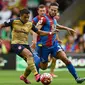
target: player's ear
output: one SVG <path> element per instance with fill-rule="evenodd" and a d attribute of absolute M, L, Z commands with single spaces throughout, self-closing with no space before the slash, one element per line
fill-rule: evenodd
<path fill-rule="evenodd" d="M 39 14 L 39 10 L 37 10 L 38 15 Z"/>

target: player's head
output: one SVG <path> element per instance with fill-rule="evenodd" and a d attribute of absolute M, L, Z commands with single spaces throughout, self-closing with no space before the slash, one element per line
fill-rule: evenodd
<path fill-rule="evenodd" d="M 21 10 L 20 11 L 20 16 L 22 20 L 22 22 L 23 20 L 25 24 L 28 20 L 30 15 L 30 11 L 27 9 L 23 9 Z"/>
<path fill-rule="evenodd" d="M 46 9 L 45 5 L 41 4 L 40 6 L 39 4 L 38 11 L 39 16 L 44 16 L 42 15 L 46 14 Z"/>
<path fill-rule="evenodd" d="M 57 3 L 51 3 L 49 7 L 49 10 L 48 11 L 50 16 L 52 17 L 56 16 L 58 12 L 58 8 L 59 4 Z"/>

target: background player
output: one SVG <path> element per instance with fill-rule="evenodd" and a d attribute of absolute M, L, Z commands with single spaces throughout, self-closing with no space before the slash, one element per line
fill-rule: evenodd
<path fill-rule="evenodd" d="M 56 33 L 56 31 L 54 32 L 46 32 L 36 29 L 34 25 L 32 24 L 33 23 L 28 21 L 30 14 L 29 10 L 27 9 L 22 9 L 20 12 L 20 17 L 16 19 L 11 19 L 5 22 L 3 23 L 5 24 L 0 24 L 0 28 L 7 27 L 7 26 L 11 26 L 12 32 L 12 37 L 11 44 L 13 52 L 19 55 L 25 60 L 26 60 L 26 61 L 28 65 L 28 66 L 25 71 L 24 74 L 25 75 L 23 75 L 19 78 L 25 82 L 25 83 L 29 84 L 30 82 L 28 79 L 27 81 L 26 74 L 28 74 L 28 70 L 29 68 L 31 72 L 32 71 L 35 76 L 36 81 L 38 82 L 40 78 L 40 74 L 38 74 L 38 73 L 35 66 L 33 59 L 33 54 L 28 44 L 28 35 L 30 31 L 33 31 L 37 33 L 38 34 L 42 35 L 42 36 L 50 34 L 52 34 Z"/>

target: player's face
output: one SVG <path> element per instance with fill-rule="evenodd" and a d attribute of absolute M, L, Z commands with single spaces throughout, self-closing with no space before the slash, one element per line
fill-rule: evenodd
<path fill-rule="evenodd" d="M 30 14 L 24 14 L 20 17 L 22 17 L 22 21 L 25 23 L 28 22 Z"/>
<path fill-rule="evenodd" d="M 46 14 L 46 8 L 39 8 L 38 10 L 38 14 L 41 16 L 44 16 L 42 15 Z"/>
<path fill-rule="evenodd" d="M 58 7 L 56 6 L 50 6 L 49 11 L 50 16 L 54 17 L 55 16 L 56 16 L 58 11 Z"/>

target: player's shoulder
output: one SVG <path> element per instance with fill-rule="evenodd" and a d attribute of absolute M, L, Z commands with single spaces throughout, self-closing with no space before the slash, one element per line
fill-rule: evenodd
<path fill-rule="evenodd" d="M 42 19 L 46 19 L 46 15 L 47 16 L 45 13 L 44 15 L 39 18 Z"/>
<path fill-rule="evenodd" d="M 32 21 L 29 21 L 25 24 L 27 25 L 31 27 L 32 27 L 33 24 Z"/>
<path fill-rule="evenodd" d="M 32 25 L 32 21 L 29 21 L 26 23 Z"/>
<path fill-rule="evenodd" d="M 13 22 L 20 22 L 20 18 L 18 17 L 16 18 L 11 18 L 10 21 Z"/>
<path fill-rule="evenodd" d="M 42 16 L 41 16 L 39 20 L 43 22 L 46 22 L 47 20 L 45 15 L 44 15 Z"/>
<path fill-rule="evenodd" d="M 39 20 L 39 15 L 38 15 L 34 17 L 33 20 Z"/>
<path fill-rule="evenodd" d="M 3 23 L 7 24 L 11 24 L 16 20 L 18 19 L 16 18 L 11 18 L 7 20 Z"/>
<path fill-rule="evenodd" d="M 47 18 L 45 16 L 41 16 L 40 19 L 45 20 Z"/>

